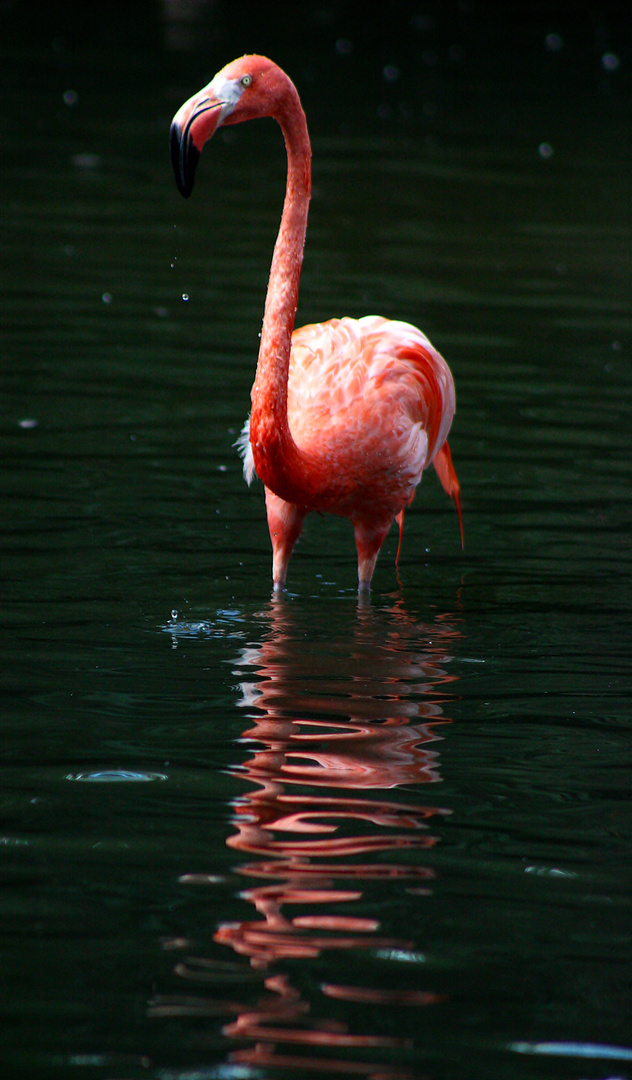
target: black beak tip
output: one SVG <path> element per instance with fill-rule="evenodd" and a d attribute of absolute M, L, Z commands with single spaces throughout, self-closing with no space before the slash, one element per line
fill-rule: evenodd
<path fill-rule="evenodd" d="M 177 188 L 183 197 L 188 198 L 192 193 L 196 166 L 201 155 L 190 139 L 182 131 L 178 124 L 173 123 L 171 127 L 170 142 L 171 159 Z"/>

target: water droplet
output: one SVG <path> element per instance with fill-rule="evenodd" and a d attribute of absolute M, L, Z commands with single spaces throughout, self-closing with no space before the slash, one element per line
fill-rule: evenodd
<path fill-rule="evenodd" d="M 68 106 L 73 106 L 77 103 L 78 95 L 76 91 L 72 90 L 66 90 L 63 95 L 63 99 L 64 103 Z"/>
<path fill-rule="evenodd" d="M 108 292 L 104 292 L 102 295 L 102 300 L 104 304 L 110 304 L 112 301 L 112 294 Z"/>
<path fill-rule="evenodd" d="M 187 301 L 189 300 L 189 294 L 187 293 L 183 293 L 182 296 L 182 300 L 186 302 Z"/>
<path fill-rule="evenodd" d="M 614 71 L 618 69 L 620 65 L 620 59 L 616 54 L 608 52 L 602 56 L 601 61 L 602 67 L 607 71 Z"/>
<path fill-rule="evenodd" d="M 549 33 L 545 39 L 545 47 L 550 51 L 558 51 L 563 48 L 564 42 L 561 36 L 556 33 Z"/>
<path fill-rule="evenodd" d="M 352 42 L 345 38 L 341 38 L 336 41 L 335 46 L 336 52 L 341 56 L 345 56 L 350 54 L 353 48 Z"/>
<path fill-rule="evenodd" d="M 544 142 L 539 145 L 538 150 L 538 154 L 543 160 L 547 160 L 551 158 L 554 152 L 552 147 L 548 142 Z"/>
<path fill-rule="evenodd" d="M 101 163 L 101 159 L 98 154 L 84 152 L 73 155 L 72 162 L 75 167 L 88 170 L 98 168 Z"/>
<path fill-rule="evenodd" d="M 411 18 L 411 25 L 414 30 L 424 33 L 426 33 L 432 30 L 434 23 L 432 17 L 425 15 L 416 15 Z"/>
<path fill-rule="evenodd" d="M 176 621 L 178 617 L 178 613 L 177 609 L 172 609 L 171 614 L 171 620 Z"/>

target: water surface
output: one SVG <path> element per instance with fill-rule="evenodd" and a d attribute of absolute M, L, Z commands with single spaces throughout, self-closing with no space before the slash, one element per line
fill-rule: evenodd
<path fill-rule="evenodd" d="M 86 20 L 82 37 L 50 18 L 29 41 L 19 12 L 6 15 L 3 335 L 4 1055 L 13 1076 L 28 1077 L 275 1078 L 617 1078 L 630 1076 L 630 394 L 628 118 L 621 72 L 609 83 L 592 37 L 555 57 L 537 26 L 513 65 L 498 51 L 472 58 L 478 23 L 431 40 L 439 60 L 408 69 L 410 23 L 380 51 L 370 35 L 344 66 L 348 27 L 319 28 L 315 53 L 275 31 L 245 46 L 221 5 L 214 31 L 189 52 L 157 6 L 142 35 L 138 22 Z M 353 534 L 347 522 L 313 517 L 293 558 L 287 596 L 270 598 L 270 556 L 261 489 L 246 489 L 233 445 L 248 407 L 267 272 L 283 191 L 283 146 L 271 123 L 237 128 L 207 147 L 189 203 L 175 193 L 167 153 L 168 122 L 180 102 L 244 46 L 275 53 L 299 84 L 314 136 L 314 190 L 299 319 L 379 313 L 419 323 L 452 364 L 459 404 L 450 444 L 463 489 L 466 548 L 461 552 L 456 516 L 430 473 L 407 517 L 399 569 L 394 534 L 380 556 L 370 601 L 358 603 Z M 381 70 L 399 42 L 400 78 Z M 500 25 L 489 42 L 512 42 Z"/>

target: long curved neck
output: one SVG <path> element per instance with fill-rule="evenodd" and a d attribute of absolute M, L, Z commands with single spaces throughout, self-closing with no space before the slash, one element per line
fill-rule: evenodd
<path fill-rule="evenodd" d="M 276 116 L 284 135 L 287 152 L 287 184 L 281 223 L 274 250 L 268 285 L 256 376 L 252 391 L 252 407 L 250 423 L 250 437 L 257 476 L 279 496 L 291 502 L 300 502 L 309 487 L 301 454 L 290 433 L 287 412 L 288 377 L 292 335 L 296 311 L 311 188 L 311 149 L 305 116 L 296 90 L 288 78 L 288 91 Z"/>

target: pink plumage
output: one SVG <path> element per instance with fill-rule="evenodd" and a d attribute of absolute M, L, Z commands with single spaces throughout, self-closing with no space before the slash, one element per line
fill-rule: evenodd
<path fill-rule="evenodd" d="M 283 214 L 271 267 L 250 420 L 240 441 L 248 481 L 255 471 L 265 483 L 268 521 L 273 550 L 274 588 L 284 588 L 289 559 L 307 512 L 325 511 L 349 518 L 355 529 L 360 587 L 369 587 L 379 550 L 395 518 L 402 530 L 404 508 L 411 502 L 424 470 L 432 463 L 446 492 L 455 499 L 461 520 L 458 482 L 446 441 L 455 411 L 454 383 L 447 364 L 421 331 L 408 323 L 372 316 L 336 319 L 293 330 L 310 192 L 310 147 L 305 118 L 296 89 L 282 70 L 264 57 L 246 56 L 230 64 L 177 112 L 172 125 L 172 156 L 178 187 L 188 197 L 201 148 L 220 124 L 274 115 L 283 130 L 288 154 L 288 178 Z"/>

